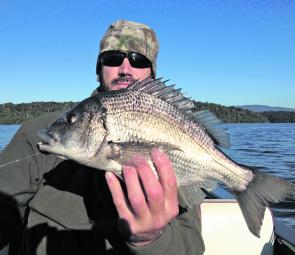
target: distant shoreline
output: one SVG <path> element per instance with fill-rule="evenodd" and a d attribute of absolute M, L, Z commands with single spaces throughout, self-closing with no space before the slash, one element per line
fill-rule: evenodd
<path fill-rule="evenodd" d="M 285 111 L 277 111 L 255 112 L 249 110 L 231 106 L 230 107 L 224 106 L 218 104 L 198 102 L 194 101 L 195 106 L 194 111 L 204 110 L 205 109 L 210 111 L 216 115 L 222 122 L 227 123 L 291 123 L 295 123 L 295 112 Z M 10 103 L 0 104 L 0 124 L 4 124 L 8 125 L 15 124 L 20 124 L 29 119 L 40 116 L 43 114 L 51 112 L 59 111 L 73 107 L 77 103 L 69 101 L 71 102 L 37 102 L 16 104 Z"/>

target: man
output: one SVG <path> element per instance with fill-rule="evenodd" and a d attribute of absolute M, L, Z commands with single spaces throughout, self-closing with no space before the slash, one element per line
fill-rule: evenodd
<path fill-rule="evenodd" d="M 159 177 L 158 180 L 147 163 L 140 155 L 133 156 L 131 166 L 123 166 L 124 184 L 110 172 L 98 171 L 68 160 L 63 160 L 53 155 L 39 154 L 36 145 L 40 140 L 36 135 L 37 130 L 45 127 L 61 115 L 61 112 L 45 115 L 24 124 L 20 129 L 7 147 L 0 155 L 1 164 L 22 158 L 24 159 L 0 168 L 0 190 L 7 201 L 7 193 L 16 199 L 25 226 L 22 236 L 22 241 L 16 242 L 12 240 L 19 239 L 13 230 L 20 228 L 9 229 L 8 224 L 12 224 L 17 217 L 8 212 L 0 218 L 0 234 L 5 229 L 9 233 L 5 236 L 0 237 L 0 244 L 10 241 L 14 251 L 20 246 L 20 254 L 178 254 L 203 254 L 204 247 L 200 232 L 200 223 L 195 211 L 186 207 L 177 193 L 176 179 L 172 165 L 166 154 L 157 149 L 152 150 L 151 155 Z M 97 74 L 101 85 L 95 93 L 107 90 L 125 89 L 131 82 L 149 77 L 156 77 L 156 59 L 158 52 L 158 43 L 154 31 L 143 24 L 123 20 L 119 20 L 110 26 L 101 41 L 97 67 Z M 27 155 L 36 155 L 31 157 Z"/>

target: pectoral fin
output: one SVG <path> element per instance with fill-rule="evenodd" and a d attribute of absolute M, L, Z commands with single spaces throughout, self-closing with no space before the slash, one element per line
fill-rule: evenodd
<path fill-rule="evenodd" d="M 111 146 L 111 152 L 109 156 L 109 159 L 111 159 L 121 164 L 127 164 L 134 155 L 138 154 L 142 156 L 148 160 L 150 160 L 150 153 L 152 148 L 159 148 L 166 152 L 173 150 L 180 150 L 179 148 L 173 145 L 166 143 L 152 143 L 130 142 L 115 142 L 111 141 L 113 142 L 109 142 L 109 146 Z"/>

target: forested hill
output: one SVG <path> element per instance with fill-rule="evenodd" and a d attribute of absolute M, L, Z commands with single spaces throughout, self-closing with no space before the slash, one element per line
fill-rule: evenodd
<path fill-rule="evenodd" d="M 295 123 L 295 112 L 265 112 L 259 113 L 239 108 L 233 107 L 228 107 L 216 104 L 210 103 L 195 102 L 195 111 L 199 110 L 208 109 L 213 113 L 225 123 L 248 123 L 271 122 L 290 122 Z M 10 103 L 0 104 L 0 124 L 20 124 L 25 121 L 31 118 L 39 116 L 45 113 L 57 111 L 68 108 L 71 108 L 76 102 L 34 102 L 32 103 L 26 103 L 16 104 Z"/>
<path fill-rule="evenodd" d="M 209 103 L 198 102 L 194 102 L 195 104 L 195 111 L 202 110 L 208 110 L 215 114 L 215 115 L 225 123 L 254 123 L 269 122 L 268 118 L 267 118 L 263 115 L 259 113 L 249 111 L 241 108 L 237 108 L 232 106 L 228 107 L 217 104 Z"/>
<path fill-rule="evenodd" d="M 258 123 L 262 122 L 279 123 L 295 123 L 295 112 L 285 111 L 275 111 L 255 112 L 240 108 L 232 106 L 228 107 L 216 104 L 210 103 L 195 102 L 195 106 L 196 110 L 201 109 L 208 109 L 218 117 L 225 123 Z"/>
<path fill-rule="evenodd" d="M 31 118 L 39 116 L 45 113 L 59 111 L 65 109 L 70 108 L 76 103 L 72 102 L 34 102 L 30 103 L 26 103 L 16 104 L 10 103 L 0 104 L 0 124 L 20 124 L 25 121 Z"/>

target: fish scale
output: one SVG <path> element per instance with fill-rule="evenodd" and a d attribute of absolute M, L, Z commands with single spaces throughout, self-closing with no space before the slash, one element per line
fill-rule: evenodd
<path fill-rule="evenodd" d="M 109 139 L 113 141 L 118 141 L 120 137 L 120 142 L 131 142 L 140 140 L 144 142 L 148 142 L 156 144 L 164 143 L 166 141 L 185 152 L 185 159 L 194 158 L 194 155 L 199 155 L 199 158 L 207 157 L 213 154 L 207 152 L 213 144 L 210 140 L 206 145 L 206 136 L 201 134 L 199 140 L 203 141 L 202 146 L 198 143 L 193 143 L 192 137 L 191 133 L 185 132 L 188 129 L 193 129 L 193 123 L 191 123 L 187 120 L 183 121 L 179 118 L 175 118 L 167 113 L 172 112 L 172 110 L 159 110 L 155 113 L 151 111 L 149 107 L 139 107 L 133 108 L 131 112 L 130 107 L 126 107 L 123 112 L 113 109 L 106 99 L 103 103 L 109 113 L 106 119 L 106 125 L 111 135 Z M 223 178 L 223 182 L 232 188 L 238 186 L 244 185 L 244 178 L 238 178 L 243 173 L 240 168 L 225 159 L 223 164 L 228 163 L 227 164 L 222 171 L 206 171 L 205 177 L 210 177 L 215 179 L 219 179 Z M 194 182 L 198 183 L 200 180 L 199 175 L 193 174 L 199 168 L 197 163 L 204 160 L 195 160 L 189 167 L 181 166 L 185 169 L 178 176 L 179 183 L 186 183 L 182 179 L 188 179 L 190 183 Z M 163 109 L 168 108 L 166 105 L 162 107 L 159 105 L 158 109 Z M 235 168 L 235 170 L 230 172 L 224 170 Z M 178 164 L 175 169 L 180 169 L 180 165 Z M 140 97 L 141 101 L 144 101 L 145 97 Z M 173 163 L 178 158 L 173 158 L 172 161 Z M 183 122 L 187 124 L 183 129 L 184 124 L 181 125 Z M 152 103 L 146 103 L 146 105 L 150 106 Z M 209 165 L 206 161 L 203 165 Z M 223 157 L 222 153 L 220 156 L 215 158 Z M 210 169 L 214 169 L 213 164 L 212 165 Z M 221 167 L 215 167 L 215 169 L 219 169 Z M 126 101 L 131 98 L 128 96 Z"/>

